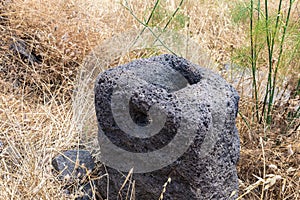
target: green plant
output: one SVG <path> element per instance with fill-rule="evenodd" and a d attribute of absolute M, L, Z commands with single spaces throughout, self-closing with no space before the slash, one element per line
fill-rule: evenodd
<path fill-rule="evenodd" d="M 157 8 L 156 6 L 154 11 L 152 8 L 151 14 L 151 18 L 148 18 L 150 27 L 159 27 L 163 29 L 161 30 L 165 30 L 168 26 L 172 26 L 170 28 L 174 29 L 175 30 L 179 30 L 184 28 L 188 20 L 188 17 L 186 16 L 181 12 L 180 13 L 180 8 L 185 0 L 181 0 L 181 1 L 178 6 L 173 12 L 166 8 L 166 5 L 162 5 L 164 4 L 158 0 L 157 3 L 158 1 Z"/>
<path fill-rule="evenodd" d="M 279 1 L 278 9 L 275 26 L 273 31 L 270 27 L 268 9 L 268 2 L 269 1 L 265 0 L 265 15 L 266 31 L 266 35 L 268 50 L 268 62 L 269 66 L 268 83 L 267 85 L 265 99 L 263 103 L 262 115 L 264 115 L 265 111 L 265 107 L 267 103 L 267 107 L 268 105 L 266 119 L 268 124 L 272 123 L 271 122 L 272 116 L 272 105 L 274 97 L 274 93 L 276 85 L 277 73 L 280 65 L 282 54 L 283 56 L 283 44 L 284 44 L 291 11 L 294 0 L 290 0 L 289 2 L 289 6 L 287 15 L 285 19 L 281 17 L 282 13 L 281 7 L 282 5 L 282 0 Z M 279 54 L 277 57 L 277 62 L 275 67 L 274 74 L 272 74 L 273 72 L 273 63 L 274 53 L 275 37 L 277 36 L 279 28 L 279 24 L 280 20 L 285 21 L 282 25 L 283 32 L 280 40 L 279 49 Z M 267 98 L 269 98 L 268 104 L 267 102 Z"/>
<path fill-rule="evenodd" d="M 165 47 L 171 53 L 176 55 L 176 53 L 174 52 L 166 45 L 160 39 L 161 34 L 155 34 L 153 30 L 151 29 L 156 28 L 160 29 L 162 33 L 167 30 L 167 29 L 171 24 L 172 21 L 173 23 L 173 28 L 176 30 L 183 28 L 187 22 L 189 18 L 183 14 L 179 13 L 180 9 L 184 2 L 184 0 L 181 0 L 174 12 L 172 12 L 168 10 L 162 5 L 160 0 L 156 0 L 154 5 L 151 10 L 150 13 L 149 17 L 142 20 L 137 17 L 133 10 L 129 5 L 127 1 L 125 0 L 123 5 L 138 22 L 139 23 L 143 26 L 143 28 L 140 33 L 136 40 L 137 41 L 139 37 L 143 34 L 143 32 L 147 29 L 151 32 L 156 39 L 154 43 L 158 41 L 159 41 L 161 45 Z"/>
<path fill-rule="evenodd" d="M 248 6 L 246 2 L 239 2 L 235 4 L 233 10 L 232 8 L 231 14 L 232 20 L 236 23 L 246 22 L 250 15 L 249 8 L 249 4 Z"/>
<path fill-rule="evenodd" d="M 254 102 L 253 114 L 259 123 L 265 122 L 270 125 L 272 122 L 273 107 L 275 95 L 275 90 L 278 86 L 278 71 L 283 67 L 288 68 L 292 61 L 298 57 L 299 36 L 299 29 L 295 28 L 295 24 L 291 25 L 289 24 L 291 20 L 291 13 L 295 0 L 289 0 L 287 7 L 283 10 L 283 0 L 278 1 L 278 6 L 275 12 L 272 12 L 268 0 L 263 1 L 259 0 L 256 1 L 250 0 L 249 4 L 238 2 L 234 7 L 232 13 L 232 20 L 236 23 L 249 23 L 249 35 L 250 47 L 244 47 L 237 49 L 235 59 L 251 68 L 252 74 L 252 86 L 253 90 L 252 95 Z M 267 81 L 265 91 L 262 100 L 259 97 L 259 84 L 262 80 L 257 75 L 258 71 L 264 66 L 267 66 Z M 292 43 L 293 48 L 285 49 L 288 45 L 287 42 Z M 289 41 L 285 40 L 289 37 Z M 247 22 L 247 16 L 249 20 Z"/>

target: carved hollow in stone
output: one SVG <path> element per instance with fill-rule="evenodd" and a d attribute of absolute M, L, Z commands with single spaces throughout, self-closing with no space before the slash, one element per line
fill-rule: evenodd
<path fill-rule="evenodd" d="M 208 69 L 202 68 L 180 57 L 166 54 L 146 59 L 139 59 L 106 71 L 98 75 L 95 85 L 95 106 L 99 130 L 98 137 L 101 153 L 101 161 L 106 165 L 109 176 L 109 191 L 107 195 L 107 185 L 103 179 L 99 183 L 99 190 L 102 195 L 111 199 L 125 198 L 127 193 L 132 191 L 130 181 L 119 191 L 124 182 L 127 173 L 133 167 L 132 179 L 135 183 L 135 199 L 159 199 L 164 185 L 170 177 L 171 181 L 166 187 L 163 199 L 187 199 L 191 200 L 202 199 L 236 199 L 238 190 L 238 181 L 236 167 L 239 157 L 239 138 L 235 124 L 238 108 L 239 97 L 235 89 L 222 78 Z"/>

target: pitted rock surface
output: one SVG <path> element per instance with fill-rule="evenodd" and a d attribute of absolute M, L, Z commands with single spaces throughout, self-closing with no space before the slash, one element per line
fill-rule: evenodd
<path fill-rule="evenodd" d="M 133 173 L 131 181 L 135 180 L 135 200 L 146 200 L 159 199 L 164 185 L 170 177 L 171 181 L 166 187 L 163 199 L 177 200 L 182 199 L 194 200 L 203 199 L 237 199 L 238 181 L 236 167 L 239 157 L 239 138 L 235 124 L 238 108 L 239 97 L 235 89 L 222 78 L 209 70 L 198 66 L 180 57 L 165 54 L 147 59 L 140 59 L 108 70 L 98 75 L 95 85 L 95 106 L 99 130 L 99 138 L 103 138 L 103 133 L 116 146 L 130 152 L 139 153 L 146 153 L 155 151 L 169 145 L 176 151 L 179 147 L 172 142 L 184 122 L 189 120 L 190 126 L 186 126 L 185 132 L 195 130 L 195 135 L 191 144 L 183 154 L 179 156 L 177 160 L 160 169 L 145 173 Z M 113 93 L 120 82 L 132 92 L 129 103 L 120 100 L 124 105 L 129 107 L 130 117 L 141 129 L 155 122 L 165 120 L 163 126 L 158 133 L 149 137 L 137 137 L 121 129 L 115 119 L 120 116 L 113 113 L 112 104 Z M 103 171 L 104 175 L 107 169 L 109 176 L 109 191 L 107 195 L 107 182 L 103 179 L 99 180 L 98 190 L 104 198 L 115 199 L 125 199 L 127 192 L 131 194 L 132 188 L 127 184 L 122 186 L 128 174 L 107 166 Z M 155 105 L 166 117 L 149 115 L 150 110 Z M 168 155 L 163 154 L 155 160 L 151 160 L 147 162 L 159 162 L 164 159 L 168 160 Z M 126 77 L 131 80 L 137 80 L 132 84 L 126 84 Z M 142 162 L 132 168 L 137 168 L 146 164 Z M 126 158 L 118 161 L 122 164 L 127 162 Z M 183 135 L 182 140 L 186 139 Z M 122 76 L 124 80 L 120 80 Z"/>

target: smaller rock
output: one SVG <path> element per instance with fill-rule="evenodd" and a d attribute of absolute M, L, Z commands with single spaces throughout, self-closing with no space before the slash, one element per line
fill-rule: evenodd
<path fill-rule="evenodd" d="M 76 198 L 75 200 L 87 200 L 94 199 L 92 183 L 90 182 L 87 183 L 83 186 L 80 187 L 82 188 L 81 191 L 83 194 L 82 196 Z"/>
<path fill-rule="evenodd" d="M 13 51 L 15 54 L 20 55 L 21 59 L 24 60 L 26 59 L 29 63 L 33 64 L 36 63 L 41 64 L 42 62 L 41 58 L 33 52 L 27 43 L 23 40 L 22 40 L 18 39 L 20 40 L 15 41 L 10 45 L 9 49 Z"/>
<path fill-rule="evenodd" d="M 95 167 L 95 164 L 93 159 L 89 151 L 81 150 L 68 150 L 63 153 L 63 154 L 56 157 L 52 160 L 52 164 L 54 168 L 59 174 L 59 178 L 62 179 L 81 179 L 87 175 L 88 171 L 92 171 Z"/>

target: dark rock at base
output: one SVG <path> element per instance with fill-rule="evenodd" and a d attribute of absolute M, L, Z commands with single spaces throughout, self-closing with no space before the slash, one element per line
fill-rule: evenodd
<path fill-rule="evenodd" d="M 77 179 L 81 179 L 86 175 L 88 171 L 92 171 L 94 169 L 95 165 L 94 161 L 89 151 L 81 150 L 68 150 L 63 153 L 63 155 L 59 155 L 52 160 L 52 164 L 54 168 L 59 174 L 59 178 L 61 179 L 68 178 Z"/>
<path fill-rule="evenodd" d="M 41 64 L 42 62 L 41 57 L 36 55 L 35 53 L 30 50 L 31 49 L 27 43 L 23 40 L 19 39 L 11 43 L 11 44 L 9 48 L 11 50 L 16 54 L 20 55 L 20 57 L 25 61 L 26 59 L 29 63 L 33 64 L 36 63 Z"/>
<path fill-rule="evenodd" d="M 82 192 L 84 195 L 80 197 L 78 197 L 74 200 L 89 200 L 94 199 L 93 186 L 92 188 L 91 182 L 89 182 L 87 183 L 80 187 L 82 187 L 82 188 L 80 192 Z"/>

